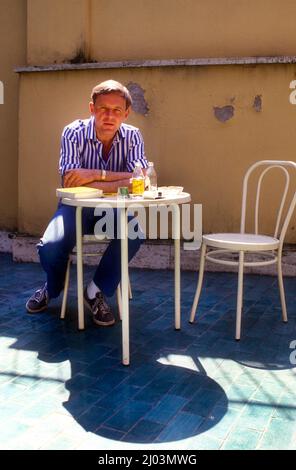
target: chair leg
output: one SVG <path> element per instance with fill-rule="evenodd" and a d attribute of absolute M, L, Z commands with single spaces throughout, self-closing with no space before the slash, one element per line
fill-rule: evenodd
<path fill-rule="evenodd" d="M 193 303 L 189 322 L 192 323 L 194 322 L 197 307 L 201 291 L 203 279 L 205 265 L 206 251 L 206 245 L 204 242 L 202 245 L 200 259 L 199 275 L 198 280 L 197 287 Z"/>
<path fill-rule="evenodd" d="M 128 276 L 128 283 L 129 297 L 130 300 L 133 298 L 131 286 L 130 279 Z"/>
<path fill-rule="evenodd" d="M 122 303 L 121 288 L 121 284 L 119 283 L 116 290 L 117 301 L 118 307 L 119 319 L 122 320 Z"/>
<path fill-rule="evenodd" d="M 278 260 L 277 264 L 278 272 L 278 279 L 280 294 L 281 303 L 282 311 L 282 318 L 284 322 L 288 322 L 287 313 L 285 297 L 285 294 L 283 281 L 282 268 L 282 262 L 281 264 L 282 254 L 280 253 L 278 253 Z"/>
<path fill-rule="evenodd" d="M 243 283 L 244 261 L 244 252 L 240 250 L 239 255 L 239 262 L 238 281 L 237 300 L 236 321 L 236 330 L 235 339 L 239 341 L 241 334 L 241 321 L 242 311 L 243 289 Z"/>
<path fill-rule="evenodd" d="M 69 283 L 70 271 L 71 260 L 69 256 L 66 272 L 64 287 L 62 303 L 60 318 L 63 319 L 65 318 L 66 309 L 68 292 Z"/>

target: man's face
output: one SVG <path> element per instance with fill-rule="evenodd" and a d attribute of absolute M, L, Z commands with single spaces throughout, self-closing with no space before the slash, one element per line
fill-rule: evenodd
<path fill-rule="evenodd" d="M 97 135 L 99 138 L 108 139 L 112 139 L 122 123 L 129 116 L 130 108 L 126 109 L 126 101 L 123 97 L 116 93 L 110 93 L 108 94 L 98 95 L 94 104 L 90 101 L 90 111 L 94 116 Z"/>

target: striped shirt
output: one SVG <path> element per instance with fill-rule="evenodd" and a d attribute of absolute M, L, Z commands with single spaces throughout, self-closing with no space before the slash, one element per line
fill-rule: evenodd
<path fill-rule="evenodd" d="M 143 138 L 138 128 L 122 123 L 115 136 L 106 162 L 103 157 L 103 144 L 97 139 L 96 135 L 94 117 L 91 118 L 82 120 L 76 120 L 65 127 L 62 134 L 60 155 L 59 170 L 60 174 L 64 175 L 66 171 L 79 168 L 92 169 L 103 169 L 111 171 L 124 172 L 132 172 L 135 166 L 135 162 L 139 161 L 143 168 L 148 168 L 148 163 L 145 155 Z"/>

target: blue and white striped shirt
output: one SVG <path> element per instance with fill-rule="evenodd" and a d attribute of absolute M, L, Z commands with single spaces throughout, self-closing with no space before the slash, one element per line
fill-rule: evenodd
<path fill-rule="evenodd" d="M 60 174 L 64 175 L 66 171 L 79 168 L 94 169 L 102 169 L 121 172 L 132 172 L 135 166 L 135 162 L 139 161 L 143 168 L 148 168 L 148 163 L 145 155 L 143 138 L 138 128 L 123 123 L 115 135 L 110 152 L 106 161 L 103 158 L 103 144 L 97 139 L 96 135 L 94 117 L 82 120 L 76 120 L 65 127 L 62 134 L 60 155 L 59 170 Z"/>

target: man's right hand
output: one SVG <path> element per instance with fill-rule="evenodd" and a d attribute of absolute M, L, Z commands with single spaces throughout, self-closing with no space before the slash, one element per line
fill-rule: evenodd
<path fill-rule="evenodd" d="M 76 169 L 70 170 L 65 173 L 64 180 L 64 187 L 88 186 L 92 183 L 102 181 L 101 176 L 101 170 L 85 169 L 80 169 Z M 113 182 L 125 180 L 131 178 L 132 173 L 126 172 L 117 172 L 107 171 L 103 182 Z"/>
<path fill-rule="evenodd" d="M 64 176 L 64 187 L 69 187 L 86 186 L 91 183 L 95 181 L 98 181 L 99 179 L 100 170 L 84 169 L 82 169 L 78 168 L 80 169 L 75 169 L 67 171 Z"/>

